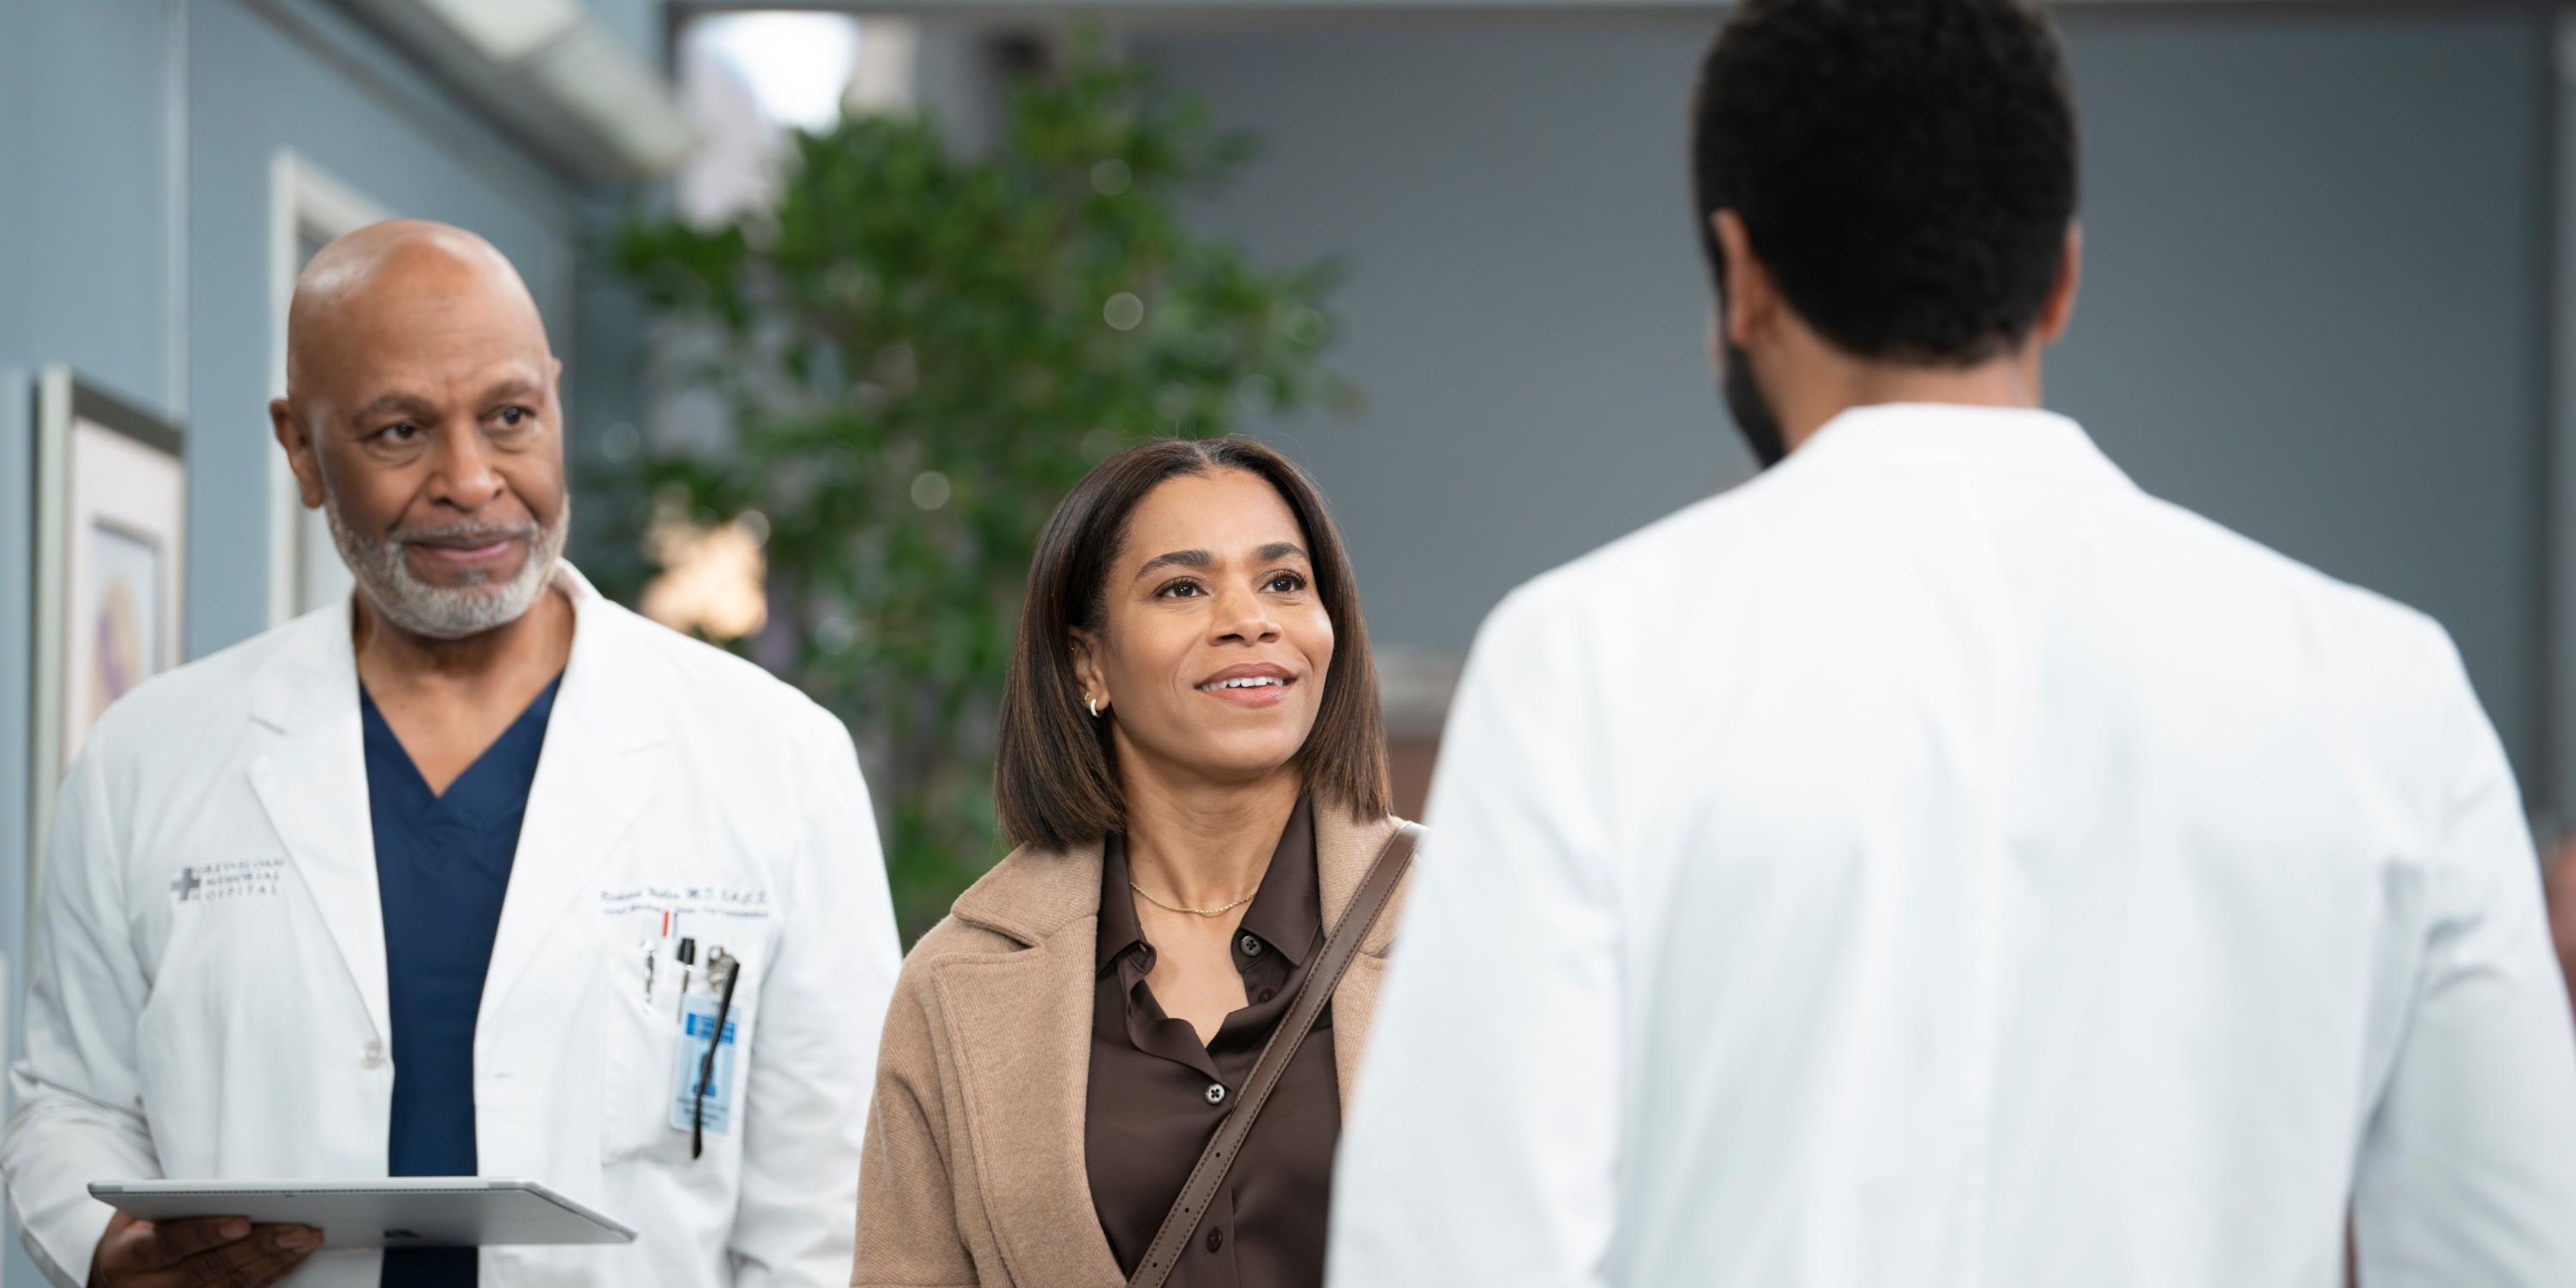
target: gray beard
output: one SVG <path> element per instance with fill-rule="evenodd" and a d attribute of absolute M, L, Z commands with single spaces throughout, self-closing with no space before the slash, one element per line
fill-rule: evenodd
<path fill-rule="evenodd" d="M 432 533 L 418 533 L 381 540 L 360 534 L 345 522 L 337 501 L 326 492 L 324 512 L 334 543 L 366 601 L 390 623 L 411 634 L 428 639 L 455 640 L 481 634 L 515 622 L 537 603 L 549 586 L 568 534 L 570 498 L 567 494 L 552 524 L 509 527 L 462 525 Z M 461 536 L 489 540 L 516 538 L 526 541 L 528 554 L 520 571 L 505 583 L 492 584 L 483 573 L 470 574 L 465 584 L 447 588 L 422 581 L 408 566 L 406 548 L 410 539 L 426 536 Z"/>

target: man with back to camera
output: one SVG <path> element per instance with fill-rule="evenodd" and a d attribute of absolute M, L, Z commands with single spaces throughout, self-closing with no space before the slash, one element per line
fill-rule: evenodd
<path fill-rule="evenodd" d="M 2013 0 L 1745 0 L 1707 55 L 1694 111 L 1697 212 L 1720 287 L 1715 340 L 1730 408 L 1768 472 L 1518 589 L 1485 624 L 1454 707 L 1428 812 L 1433 826 L 1339 1162 L 1330 1273 L 1335 1288 L 1453 1284 L 2231 1288 L 2341 1284 L 2349 1219 L 2363 1286 L 2517 1287 L 2576 1283 L 2576 1048 L 2513 775 L 2446 634 L 2426 617 L 2308 569 L 2137 490 L 2073 422 L 2041 410 L 2041 353 L 2069 324 L 2078 276 L 2076 125 L 2056 38 L 2034 5 Z"/>
<path fill-rule="evenodd" d="M 534 303 L 508 261 L 479 237 L 442 225 L 397 221 L 360 230 L 322 250 L 299 279 L 290 314 L 288 393 L 270 412 L 308 505 L 322 508 L 358 589 L 344 602 L 151 682 L 109 710 L 65 782 L 48 846 L 24 1060 L 0 1165 L 28 1247 L 58 1284 L 115 1288 L 294 1283 L 396 1288 L 834 1288 L 848 1281 L 860 1140 L 879 1027 L 899 955 L 876 833 L 849 736 L 836 719 L 751 665 L 644 621 L 604 600 L 560 557 L 569 523 L 558 372 Z M 226 1219 L 138 1223 L 87 1196 L 93 1180 L 328 1179 L 475 1174 L 536 1180 L 638 1231 L 631 1246 L 317 1251 L 311 1230 Z M 710 1038 L 725 1055 L 699 1080 Z"/>

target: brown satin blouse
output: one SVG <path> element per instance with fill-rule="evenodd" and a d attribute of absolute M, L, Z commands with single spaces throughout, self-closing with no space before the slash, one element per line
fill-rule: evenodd
<path fill-rule="evenodd" d="M 1247 1005 L 1228 1016 L 1211 1043 L 1202 1045 L 1189 1021 L 1165 1015 L 1146 982 L 1155 950 L 1143 939 L 1122 838 L 1112 835 L 1104 847 L 1094 1014 L 1085 1126 L 1085 1159 L 1096 1212 L 1121 1271 L 1132 1276 L 1205 1146 L 1230 1109 L 1323 944 L 1320 895 L 1311 808 L 1299 802 L 1235 937 L 1232 958 L 1245 983 Z M 1170 1288 L 1315 1288 L 1323 1279 L 1325 1229 L 1339 1112 L 1329 1005 L 1295 1056 L 1169 1282 Z"/>

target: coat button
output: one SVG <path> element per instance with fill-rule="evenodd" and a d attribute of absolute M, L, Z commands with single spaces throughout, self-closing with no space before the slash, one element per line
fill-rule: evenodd
<path fill-rule="evenodd" d="M 369 1040 L 364 1049 L 362 1059 L 363 1066 L 370 1069 L 379 1068 L 385 1064 L 386 1058 L 384 1046 L 381 1040 Z"/>
<path fill-rule="evenodd" d="M 1221 1104 L 1227 1096 L 1227 1090 L 1222 1084 L 1212 1083 L 1206 1088 L 1205 1099 L 1212 1105 Z"/>
<path fill-rule="evenodd" d="M 1239 941 L 1239 949 L 1246 957 L 1257 957 L 1264 951 L 1264 946 L 1261 940 L 1251 933 L 1245 933 Z"/>
<path fill-rule="evenodd" d="M 1211 1228 L 1208 1233 L 1206 1241 L 1207 1250 L 1211 1253 L 1217 1253 L 1221 1248 L 1224 1241 L 1224 1235 L 1221 1228 Z"/>

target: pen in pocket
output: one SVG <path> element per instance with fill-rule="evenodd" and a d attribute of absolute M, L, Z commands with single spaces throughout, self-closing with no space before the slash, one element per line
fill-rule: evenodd
<path fill-rule="evenodd" d="M 683 965 L 683 969 L 675 1007 L 675 1019 L 685 1025 L 686 1003 L 696 961 L 694 938 L 682 937 L 674 954 L 676 960 Z"/>

